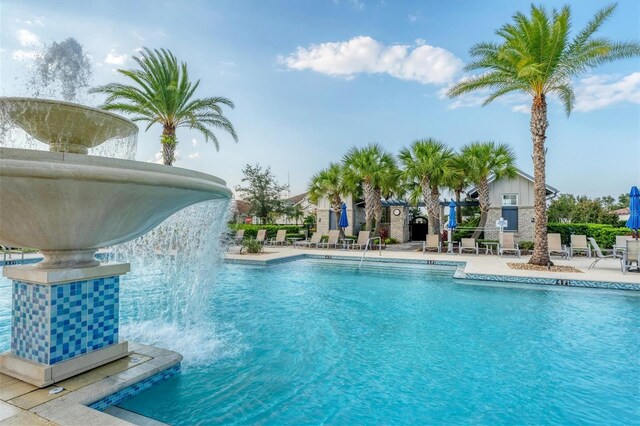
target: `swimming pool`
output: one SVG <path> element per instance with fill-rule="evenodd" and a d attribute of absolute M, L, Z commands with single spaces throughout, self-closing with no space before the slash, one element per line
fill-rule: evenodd
<path fill-rule="evenodd" d="M 551 288 L 476 285 L 452 279 L 453 268 L 386 264 L 366 265 L 358 272 L 354 263 L 307 259 L 265 267 L 225 264 L 208 297 L 206 330 L 193 336 L 151 321 L 146 327 L 128 324 L 132 339 L 150 338 L 179 340 L 187 359 L 180 374 L 121 404 L 125 408 L 171 424 L 318 424 L 413 424 L 417 423 L 546 424 L 637 424 L 640 420 L 640 297 L 624 292 L 555 287 Z M 121 316 L 126 334 L 128 320 L 147 311 L 153 321 L 154 309 L 145 310 L 145 303 L 157 304 L 168 287 L 145 288 L 135 277 L 123 281 Z M 5 350 L 8 345 L 7 282 L 1 283 L 0 343 Z"/>

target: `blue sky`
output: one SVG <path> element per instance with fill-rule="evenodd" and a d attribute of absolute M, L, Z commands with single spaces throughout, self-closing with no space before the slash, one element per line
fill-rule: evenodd
<path fill-rule="evenodd" d="M 134 66 L 131 58 L 141 46 L 169 48 L 178 58 L 188 63 L 192 77 L 201 79 L 199 96 L 222 95 L 236 102 L 236 109 L 227 113 L 239 132 L 239 144 L 221 132 L 219 153 L 198 134 L 185 129 L 179 132 L 179 159 L 176 165 L 218 175 L 234 186 L 239 183 L 244 163 L 269 164 L 282 183 L 290 176 L 292 194 L 304 191 L 310 176 L 331 161 L 339 160 L 350 146 L 378 142 L 394 153 L 417 138 L 436 137 L 455 148 L 476 140 L 492 140 L 511 144 L 517 155 L 519 168 L 532 173 L 528 107 L 530 99 L 515 95 L 481 108 L 478 95 L 451 101 L 442 95 L 448 86 L 464 76 L 462 68 L 469 59 L 468 50 L 474 42 L 495 40 L 494 31 L 518 10 L 528 10 L 529 1 L 383 1 L 379 0 L 255 1 L 74 1 L 40 2 L 3 0 L 0 6 L 1 95 L 25 95 L 24 77 L 32 63 L 30 56 L 44 44 L 72 36 L 82 43 L 94 62 L 94 83 L 99 84 L 121 79 L 113 70 Z M 596 68 L 574 82 L 578 98 L 576 110 L 568 119 L 559 104 L 552 100 L 549 112 L 547 182 L 564 192 L 594 196 L 617 195 L 640 183 L 640 59 L 634 58 Z M 640 40 L 640 1 L 624 0 L 599 34 L 615 40 Z M 159 127 L 145 132 L 140 129 L 137 160 L 154 161 L 159 150 Z M 574 29 L 578 31 L 605 2 L 583 0 L 571 2 Z M 545 1 L 547 7 L 559 7 L 567 2 Z M 88 102 L 97 105 L 101 99 L 89 97 Z"/>

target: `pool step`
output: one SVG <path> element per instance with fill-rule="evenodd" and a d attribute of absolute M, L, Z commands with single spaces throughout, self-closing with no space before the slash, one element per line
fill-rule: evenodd
<path fill-rule="evenodd" d="M 108 408 L 103 412 L 112 416 L 136 425 L 141 426 L 167 426 L 167 424 L 158 421 L 150 418 L 125 409 L 121 408 L 117 406 L 113 406 Z"/>

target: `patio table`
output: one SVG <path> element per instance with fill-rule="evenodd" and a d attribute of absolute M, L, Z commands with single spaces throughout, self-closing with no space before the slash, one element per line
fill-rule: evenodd
<path fill-rule="evenodd" d="M 497 242 L 481 242 L 481 245 L 485 246 L 485 255 L 492 254 L 492 255 L 497 253 L 498 253 L 499 243 Z M 494 252 L 494 246 L 495 248 L 495 253 Z"/>
<path fill-rule="evenodd" d="M 448 246 L 447 253 L 450 254 L 455 254 L 456 249 L 459 245 L 459 242 L 447 242 Z"/>
<path fill-rule="evenodd" d="M 289 241 L 289 245 L 294 245 L 296 241 L 302 240 L 305 238 L 299 237 L 289 237 L 285 239 L 287 239 Z"/>
<path fill-rule="evenodd" d="M 343 246 L 342 250 L 349 250 L 349 247 L 351 243 L 353 243 L 354 240 L 350 239 L 341 239 L 338 241 L 342 242 Z"/>

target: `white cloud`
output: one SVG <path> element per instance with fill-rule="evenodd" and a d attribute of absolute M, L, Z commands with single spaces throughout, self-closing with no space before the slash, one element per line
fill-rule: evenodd
<path fill-rule="evenodd" d="M 16 50 L 12 52 L 12 59 L 17 61 L 30 60 L 34 60 L 38 55 L 38 51 L 34 50 Z"/>
<path fill-rule="evenodd" d="M 15 36 L 21 46 L 25 47 L 34 46 L 40 46 L 41 42 L 38 36 L 34 33 L 26 29 L 20 29 L 15 32 Z"/>
<path fill-rule="evenodd" d="M 105 63 L 115 65 L 120 65 L 124 64 L 125 60 L 126 60 L 127 56 L 126 54 L 120 54 L 120 55 L 116 53 L 115 49 L 111 49 L 111 50 L 106 56 L 104 60 Z"/>
<path fill-rule="evenodd" d="M 417 13 L 410 13 L 407 17 L 408 22 L 411 23 L 415 23 L 423 18 L 420 12 L 415 12 Z"/>
<path fill-rule="evenodd" d="M 424 44 L 419 44 L 413 47 L 406 45 L 395 45 L 387 46 L 368 36 L 358 36 L 348 41 L 342 42 L 329 42 L 311 46 L 307 48 L 300 47 L 293 53 L 286 57 L 279 57 L 279 62 L 294 70 L 303 70 L 308 69 L 321 73 L 349 79 L 360 73 L 374 74 L 379 73 L 386 73 L 398 79 L 416 81 L 425 84 L 441 84 L 450 82 L 462 67 L 463 62 L 450 52 L 444 49 Z"/>
<path fill-rule="evenodd" d="M 531 110 L 529 105 L 523 104 L 519 104 L 521 105 L 516 105 L 511 108 L 513 112 L 520 112 L 526 114 L 530 114 Z"/>
<path fill-rule="evenodd" d="M 192 140 L 192 145 L 195 146 L 199 143 L 198 142 L 194 137 Z"/>
<path fill-rule="evenodd" d="M 163 159 L 162 152 L 160 151 L 158 151 L 155 155 L 153 159 L 148 160 L 147 162 L 149 162 L 157 164 L 164 164 Z"/>
<path fill-rule="evenodd" d="M 200 156 L 199 152 L 194 152 L 196 153 L 188 154 L 187 158 L 188 157 L 190 159 L 195 159 L 200 157 Z"/>
<path fill-rule="evenodd" d="M 640 104 L 640 72 L 635 72 L 621 78 L 613 75 L 594 75 L 581 79 L 575 88 L 576 99 L 575 106 L 575 111 L 589 111 L 604 108 L 617 103 L 628 102 Z"/>

